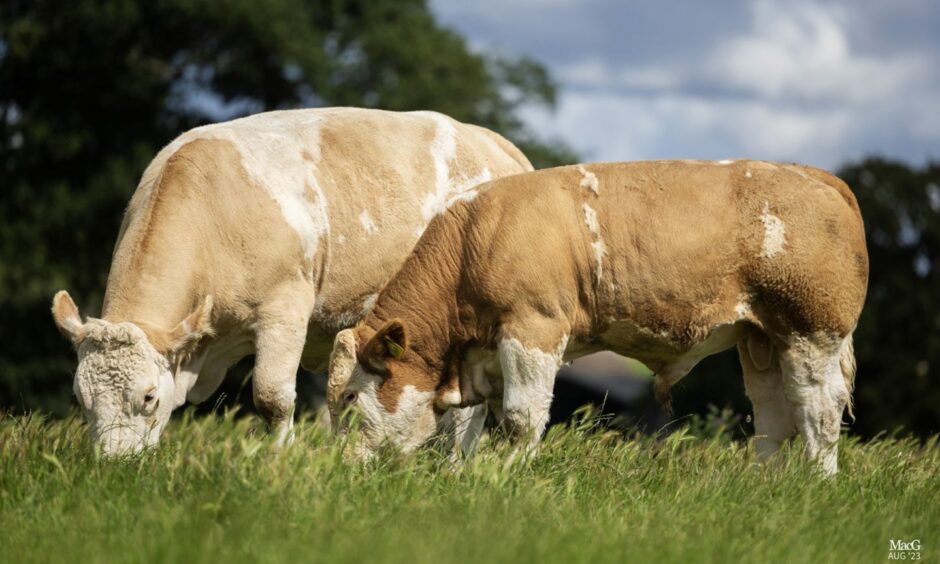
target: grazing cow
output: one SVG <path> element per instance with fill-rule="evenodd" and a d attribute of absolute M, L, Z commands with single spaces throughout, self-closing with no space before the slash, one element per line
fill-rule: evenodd
<path fill-rule="evenodd" d="M 79 361 L 73 388 L 89 422 L 92 439 L 108 454 L 134 451 L 156 442 L 173 409 L 188 401 L 201 402 L 216 390 L 229 367 L 247 355 L 256 354 L 253 384 L 254 403 L 270 424 L 280 445 L 290 438 L 298 363 L 310 369 L 325 365 L 335 332 L 355 324 L 372 309 L 378 291 L 403 263 L 429 222 L 455 201 L 472 197 L 479 182 L 533 169 L 523 154 L 504 138 L 488 130 L 430 112 L 402 113 L 346 108 L 270 112 L 188 131 L 162 150 L 146 170 L 127 210 L 113 256 L 101 318 L 83 321 L 67 292 L 56 293 L 52 310 L 57 325 L 76 347 Z"/>
<path fill-rule="evenodd" d="M 660 399 L 703 358 L 737 344 L 744 370 L 746 389 L 755 409 L 756 449 L 765 457 L 798 432 L 804 437 L 806 453 L 828 473 L 835 472 L 842 410 L 849 405 L 854 379 L 852 336 L 866 294 L 868 263 L 861 216 L 854 196 L 842 181 L 818 169 L 745 160 L 733 162 L 664 161 L 560 167 L 496 180 L 481 187 L 475 199 L 458 204 L 432 222 L 401 271 L 384 287 L 372 311 L 357 328 L 338 332 L 331 362 L 331 386 L 346 388 L 341 400 L 363 415 L 359 453 L 367 455 L 384 440 L 408 449 L 424 443 L 447 408 L 491 402 L 514 435 L 537 441 L 547 421 L 555 373 L 563 360 L 606 348 L 639 359 L 657 372 L 655 388 Z"/>

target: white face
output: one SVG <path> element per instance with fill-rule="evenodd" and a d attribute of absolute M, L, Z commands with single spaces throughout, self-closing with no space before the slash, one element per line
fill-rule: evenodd
<path fill-rule="evenodd" d="M 342 395 L 338 407 L 333 409 L 337 413 L 345 413 L 359 421 L 360 440 L 353 447 L 353 454 L 360 459 L 370 458 L 383 445 L 387 444 L 405 452 L 411 452 L 426 443 L 437 431 L 441 416 L 435 408 L 436 393 L 432 391 L 420 391 L 411 385 L 406 385 L 397 392 L 397 402 L 393 410 L 387 409 L 379 399 L 379 390 L 384 385 L 389 385 L 387 376 L 373 374 L 357 363 Z M 339 422 L 339 432 L 345 432 L 344 424 L 347 420 Z"/>
<path fill-rule="evenodd" d="M 170 331 L 157 335 L 156 339 L 164 341 L 165 353 L 158 352 L 140 327 L 130 322 L 113 323 L 99 319 L 82 320 L 77 307 L 65 290 L 56 293 L 52 305 L 52 316 L 58 328 L 77 350 L 79 359 L 73 389 L 88 421 L 92 441 L 107 455 L 130 454 L 156 444 L 173 410 L 185 402 L 185 397 L 195 377 L 175 378 L 171 369 L 193 354 L 202 338 L 212 334 L 210 318 L 213 304 L 212 295 L 207 295 L 186 318 Z"/>
<path fill-rule="evenodd" d="M 88 422 L 91 441 L 106 455 L 132 454 L 156 443 L 176 404 L 177 392 L 169 360 L 154 349 L 140 328 L 130 323 L 112 324 L 98 319 L 87 323 L 87 335 L 78 348 L 79 362 L 75 376 L 73 389 Z"/>

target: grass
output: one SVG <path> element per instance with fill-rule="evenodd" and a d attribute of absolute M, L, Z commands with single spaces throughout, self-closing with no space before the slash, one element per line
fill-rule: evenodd
<path fill-rule="evenodd" d="M 186 416 L 170 425 L 158 450 L 128 460 L 101 460 L 84 444 L 85 430 L 76 418 L 52 422 L 36 416 L 17 418 L 0 414 L 0 560 L 7 562 L 309 562 L 730 562 L 879 562 L 888 560 L 889 539 L 922 539 L 921 561 L 940 560 L 940 444 L 888 438 L 866 443 L 843 438 L 840 475 L 832 480 L 819 479 L 801 459 L 795 444 L 772 466 L 757 466 L 747 445 L 722 438 L 702 439 L 681 431 L 662 439 L 624 439 L 615 434 L 595 432 L 589 420 L 572 429 L 553 428 L 535 461 L 507 463 L 509 446 L 499 440 L 485 444 L 477 455 L 457 468 L 433 450 L 409 457 L 386 455 L 367 465 L 343 462 L 341 447 L 312 422 L 300 422 L 295 445 L 283 453 L 273 453 L 256 420 L 229 415 L 196 419 Z"/>

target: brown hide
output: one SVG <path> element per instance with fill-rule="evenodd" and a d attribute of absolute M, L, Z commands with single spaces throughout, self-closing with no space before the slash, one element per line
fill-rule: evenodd
<path fill-rule="evenodd" d="M 543 351 L 553 350 L 564 336 L 570 336 L 569 351 L 612 350 L 638 358 L 654 368 L 670 363 L 704 341 L 715 328 L 745 322 L 767 334 L 779 346 L 789 335 L 823 333 L 844 337 L 854 329 L 866 295 L 868 262 L 861 216 L 852 193 L 840 180 L 818 169 L 753 161 L 722 162 L 662 161 L 563 167 L 508 177 L 488 183 L 475 200 L 458 205 L 432 223 L 405 266 L 379 296 L 376 307 L 358 331 L 360 347 L 386 320 L 402 319 L 409 344 L 428 369 L 392 369 L 378 395 L 387 411 L 394 412 L 399 391 L 409 384 L 422 391 L 453 384 L 447 379 L 446 360 L 454 349 L 469 344 L 491 348 L 499 338 L 512 337 Z"/>

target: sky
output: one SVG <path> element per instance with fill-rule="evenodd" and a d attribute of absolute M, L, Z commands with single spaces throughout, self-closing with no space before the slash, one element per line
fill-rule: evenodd
<path fill-rule="evenodd" d="M 940 2 L 934 0 L 542 0 L 431 0 L 431 7 L 444 24 L 462 33 L 475 49 L 507 55 L 527 55 L 547 66 L 560 87 L 556 110 L 526 108 L 524 118 L 535 133 L 565 141 L 587 161 L 687 158 L 719 159 L 748 158 L 799 162 L 831 169 L 872 154 L 918 163 L 940 159 Z"/>

